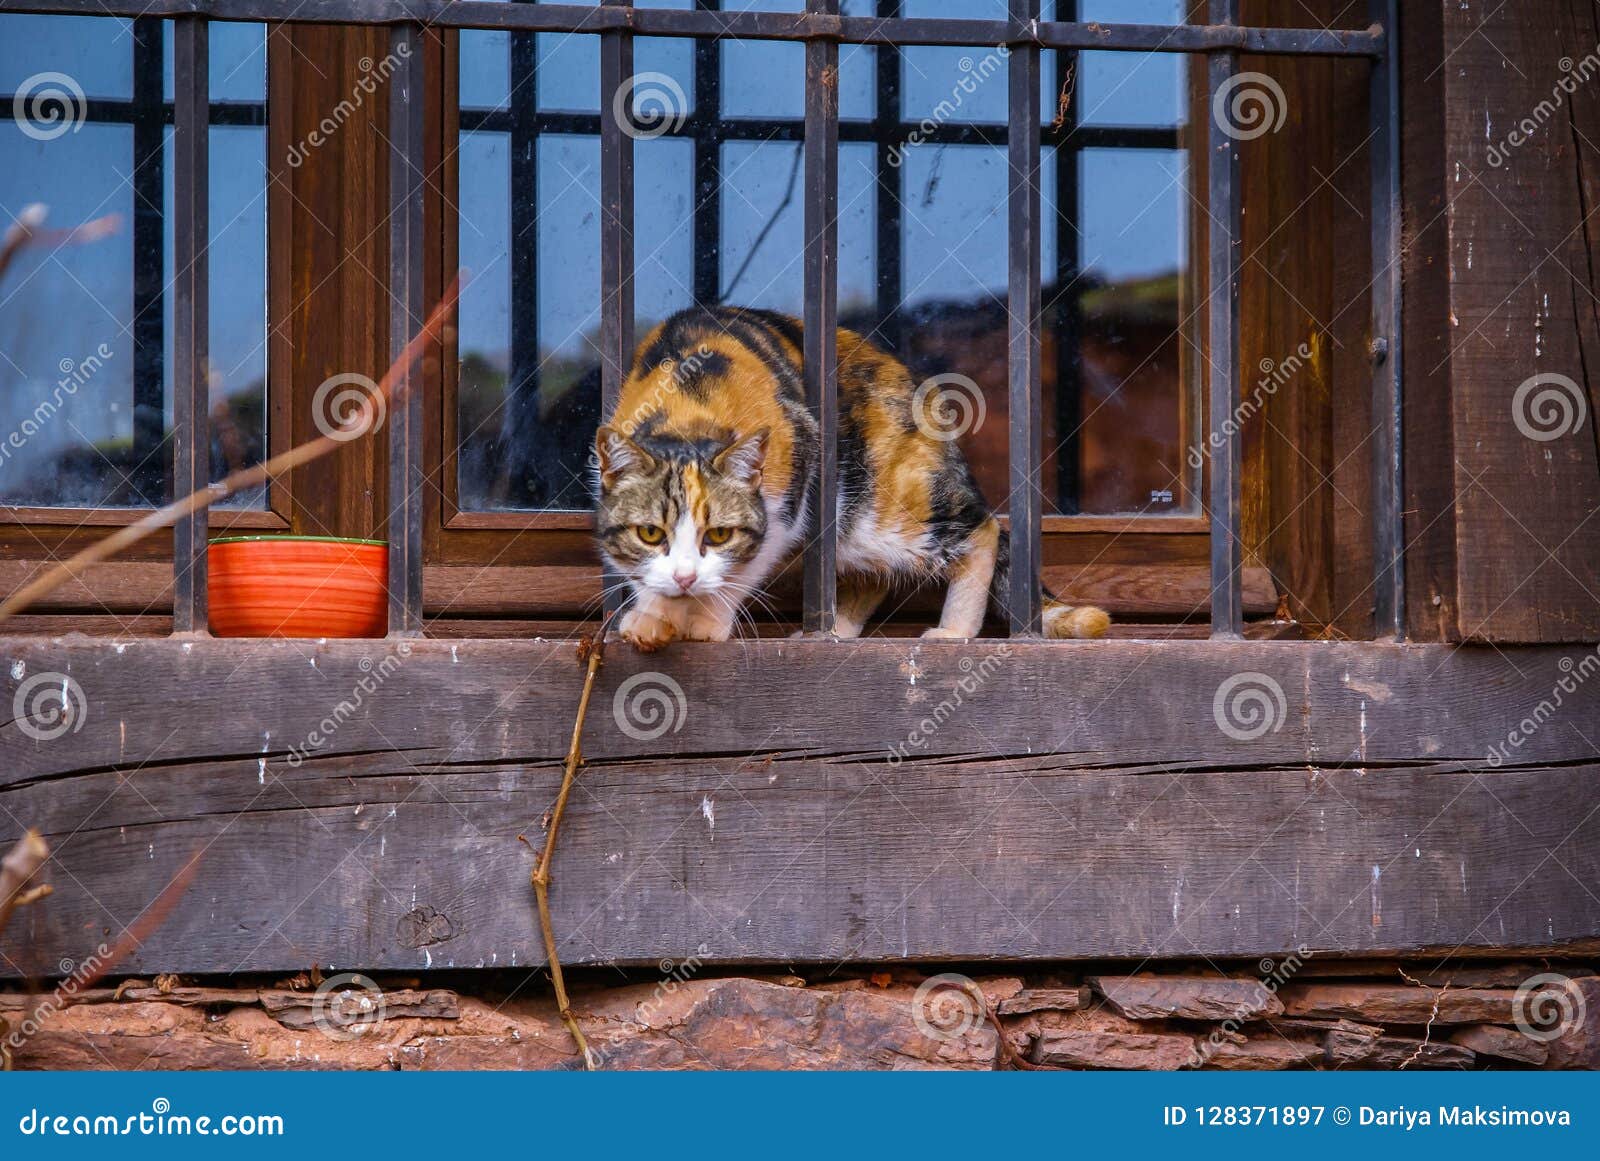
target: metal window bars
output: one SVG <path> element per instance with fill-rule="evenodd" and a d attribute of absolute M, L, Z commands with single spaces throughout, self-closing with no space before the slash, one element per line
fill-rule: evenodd
<path fill-rule="evenodd" d="M 1208 0 L 1208 23 L 1161 26 L 1039 20 L 1039 0 L 1009 0 L 1008 20 L 840 16 L 836 0 L 808 0 L 802 13 L 635 9 L 615 0 L 591 6 L 461 0 L 302 0 L 293 13 L 297 22 L 389 25 L 394 46 L 415 46 L 424 27 L 600 34 L 602 67 L 602 330 L 604 402 L 613 402 L 633 352 L 633 141 L 616 120 L 617 96 L 630 84 L 634 35 L 798 41 L 806 43 L 804 220 L 805 354 L 807 397 L 823 431 L 823 459 L 805 556 L 804 625 L 814 632 L 832 628 L 835 602 L 837 229 L 835 217 L 839 144 L 838 44 L 1009 46 L 1009 363 L 1012 566 L 1009 619 L 1013 636 L 1039 635 L 1042 498 L 1039 492 L 1041 383 L 1039 74 L 1041 49 L 1208 54 L 1209 430 L 1223 445 L 1212 457 L 1209 490 L 1213 636 L 1238 637 L 1243 629 L 1239 434 L 1233 419 L 1241 398 L 1239 287 L 1241 278 L 1239 144 L 1213 110 L 1237 82 L 1240 53 L 1365 58 L 1371 61 L 1372 399 L 1374 414 L 1374 604 L 1378 633 L 1399 636 L 1404 622 L 1400 508 L 1399 257 L 1396 0 L 1369 0 L 1370 27 L 1361 30 L 1256 28 L 1238 25 L 1238 0 Z M 207 118 L 205 53 L 207 19 L 275 22 L 283 13 L 276 0 L 4 0 L 0 10 L 85 15 L 168 17 L 177 19 L 178 97 L 175 110 L 177 279 L 176 487 L 189 488 L 204 480 Z M 390 273 L 392 348 L 398 351 L 419 328 L 427 307 L 422 300 L 423 97 L 420 50 L 404 56 L 391 85 Z M 390 413 L 390 632 L 415 634 L 421 627 L 421 393 Z M 204 522 L 187 521 L 175 533 L 175 631 L 205 624 Z"/>

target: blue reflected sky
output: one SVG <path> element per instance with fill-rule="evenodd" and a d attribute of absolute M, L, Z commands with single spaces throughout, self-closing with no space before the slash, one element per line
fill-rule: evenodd
<path fill-rule="evenodd" d="M 906 303 L 1004 294 L 1006 240 L 1004 151 L 990 147 L 923 145 L 909 152 L 901 172 Z M 802 306 L 801 220 L 796 143 L 776 142 L 724 144 L 720 264 L 726 300 L 799 312 Z M 1187 197 L 1182 156 L 1172 152 L 1102 152 L 1085 156 L 1080 208 L 1083 258 L 1102 278 L 1125 279 L 1170 272 L 1183 265 Z M 541 144 L 538 186 L 540 347 L 547 354 L 576 355 L 593 339 L 598 323 L 598 142 L 551 136 Z M 476 278 L 464 294 L 461 350 L 486 353 L 502 366 L 510 335 L 509 210 L 512 196 L 504 137 L 492 131 L 462 133 L 461 256 Z M 641 322 L 658 319 L 691 302 L 693 190 L 689 143 L 663 139 L 636 145 L 636 306 Z M 1077 81 L 1083 118 L 1099 124 L 1175 126 L 1183 122 L 1183 57 L 1167 54 L 1084 53 Z M 975 50 L 920 48 L 903 52 L 904 116 L 923 117 L 956 94 L 960 119 L 1001 124 L 1006 116 L 1006 67 Z M 798 120 L 803 116 L 803 46 L 793 44 L 724 41 L 720 87 L 726 117 Z M 871 302 L 876 286 L 872 152 L 869 146 L 843 146 L 840 161 L 840 302 Z M 546 34 L 539 37 L 536 88 L 541 109 L 592 112 L 599 109 L 599 48 L 595 36 Z M 505 108 L 509 100 L 509 37 L 500 33 L 462 33 L 461 98 L 465 107 Z M 688 40 L 641 39 L 636 42 L 636 72 L 665 74 L 690 108 L 695 96 L 693 49 Z M 874 111 L 876 66 L 872 47 L 841 45 L 841 116 L 867 119 Z M 1082 0 L 1083 18 L 1165 23 L 1180 19 L 1180 0 Z M 1003 18 L 1005 0 L 905 0 L 906 16 Z M 794 11 L 802 4 L 762 0 L 727 7 Z M 1056 222 L 1045 231 L 1045 269 L 1054 264 Z M 960 83 L 975 72 L 989 75 L 970 95 Z M 1046 117 L 1054 105 L 1054 69 L 1046 76 Z M 846 13 L 869 14 L 871 0 L 850 0 Z M 1046 155 L 1047 186 L 1055 161 Z"/>
<path fill-rule="evenodd" d="M 87 121 L 49 141 L 27 135 L 13 117 L 0 122 L 0 230 L 8 229 L 26 206 L 36 202 L 49 206 L 47 227 L 64 228 L 112 214 L 120 220 L 113 236 L 84 245 L 35 245 L 23 251 L 0 284 L 0 439 L 16 429 L 55 388 L 64 367 L 80 362 L 103 345 L 113 353 L 89 383 L 62 398 L 61 412 L 0 465 L 0 500 L 13 493 L 15 484 L 48 469 L 69 449 L 129 440 L 133 432 L 134 215 L 136 208 L 133 129 L 130 125 Z M 263 424 L 266 353 L 266 131 L 260 127 L 216 126 L 210 134 L 210 226 L 212 402 L 246 391 L 259 393 Z M 134 41 L 130 22 L 116 19 L 6 15 L 0 15 L 0 92 L 10 113 L 12 92 L 37 90 L 41 73 L 64 73 L 87 97 L 129 102 L 134 94 Z M 212 99 L 261 102 L 265 89 L 265 34 L 263 25 L 212 24 L 209 51 Z M 168 218 L 162 253 L 164 412 L 171 414 L 173 238 L 168 210 L 173 203 L 171 129 L 165 132 L 159 203 L 145 209 Z M 94 481 L 62 480 L 58 491 L 61 502 L 95 503 Z M 173 50 L 170 22 L 164 22 L 164 97 L 171 99 Z"/>

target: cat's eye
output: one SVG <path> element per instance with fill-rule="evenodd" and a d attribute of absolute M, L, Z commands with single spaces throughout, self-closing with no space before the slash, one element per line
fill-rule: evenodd
<path fill-rule="evenodd" d="M 713 527 L 708 529 L 705 535 L 707 543 L 713 546 L 720 546 L 729 542 L 735 530 L 729 527 Z"/>
<path fill-rule="evenodd" d="M 652 546 L 661 544 L 666 538 L 666 531 L 657 525 L 640 525 L 635 527 L 635 533 L 644 544 Z"/>

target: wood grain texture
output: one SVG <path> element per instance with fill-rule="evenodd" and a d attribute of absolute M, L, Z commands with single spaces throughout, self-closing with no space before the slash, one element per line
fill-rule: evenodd
<path fill-rule="evenodd" d="M 1497 769 L 1485 757 L 1549 692 L 1569 651 L 1278 643 L 1126 642 L 948 647 L 896 640 L 847 644 L 770 641 L 686 648 L 647 658 L 616 648 L 603 671 L 554 888 L 556 920 L 570 962 L 645 962 L 697 952 L 707 962 L 1123 958 L 1472 949 L 1499 952 L 1599 945 L 1600 758 L 1576 730 L 1600 712 L 1600 680 L 1585 683 Z M 0 843 L 28 822 L 51 841 L 56 896 L 24 918 L 29 971 L 114 940 L 197 851 L 201 866 L 182 905 L 130 957 L 126 971 L 302 970 L 309 965 L 405 969 L 537 963 L 539 943 L 527 880 L 540 817 L 552 801 L 581 676 L 570 643 L 490 641 L 346 642 L 131 641 L 124 644 L 0 639 L 7 673 L 70 673 L 87 703 L 79 732 L 36 742 L 11 723 L 0 729 Z M 1218 686 L 1239 673 L 1265 674 L 1283 693 L 1281 726 L 1252 740 L 1223 733 L 1212 714 Z M 640 740 L 652 723 L 617 698 L 662 689 L 677 728 Z M 299 765 L 289 757 L 315 730 L 328 739 Z"/>
<path fill-rule="evenodd" d="M 1600 204 L 1600 95 L 1593 83 L 1563 70 L 1600 42 L 1600 19 L 1593 6 L 1562 0 L 1538 0 L 1514 5 L 1443 5 L 1442 52 L 1447 64 L 1423 84 L 1443 87 L 1445 189 L 1449 230 L 1450 362 L 1458 636 L 1464 639 L 1520 642 L 1600 639 L 1600 394 L 1592 370 L 1600 356 L 1595 207 Z M 1518 391 L 1536 375 L 1562 376 L 1565 414 L 1518 404 Z"/>

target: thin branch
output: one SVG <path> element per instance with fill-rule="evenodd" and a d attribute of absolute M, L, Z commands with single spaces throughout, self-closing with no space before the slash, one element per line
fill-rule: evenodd
<path fill-rule="evenodd" d="M 47 845 L 37 831 L 29 829 L 0 863 L 0 934 L 2 934 L 16 908 L 38 900 L 49 894 L 49 885 L 28 886 L 47 859 L 50 852 Z M 0 1017 L 0 1071 L 11 1071 L 13 1061 L 9 1047 L 10 1027 L 4 1017 Z"/>
<path fill-rule="evenodd" d="M 69 229 L 45 230 L 43 226 L 48 214 L 48 208 L 40 203 L 31 203 L 22 209 L 11 226 L 0 237 L 0 278 L 21 251 L 32 245 L 44 244 L 59 247 L 95 241 L 115 233 L 121 223 L 119 215 L 108 215 Z"/>
<path fill-rule="evenodd" d="M 29 884 L 48 858 L 49 848 L 37 831 L 28 830 L 0 863 L 0 932 L 2 934 L 15 909 L 43 897 L 37 888 L 29 891 Z"/>
<path fill-rule="evenodd" d="M 545 843 L 531 876 L 537 904 L 547 956 L 560 1015 L 577 1044 L 587 1070 L 595 1069 L 595 1061 L 571 1007 L 559 959 L 549 906 L 550 868 L 563 815 L 582 760 L 581 737 L 595 681 L 602 664 L 606 635 L 613 613 L 604 619 L 593 637 L 586 640 L 580 648 L 580 660 L 586 657 L 587 666 L 568 751 L 564 762 L 563 777 L 555 804 L 550 814 Z"/>

